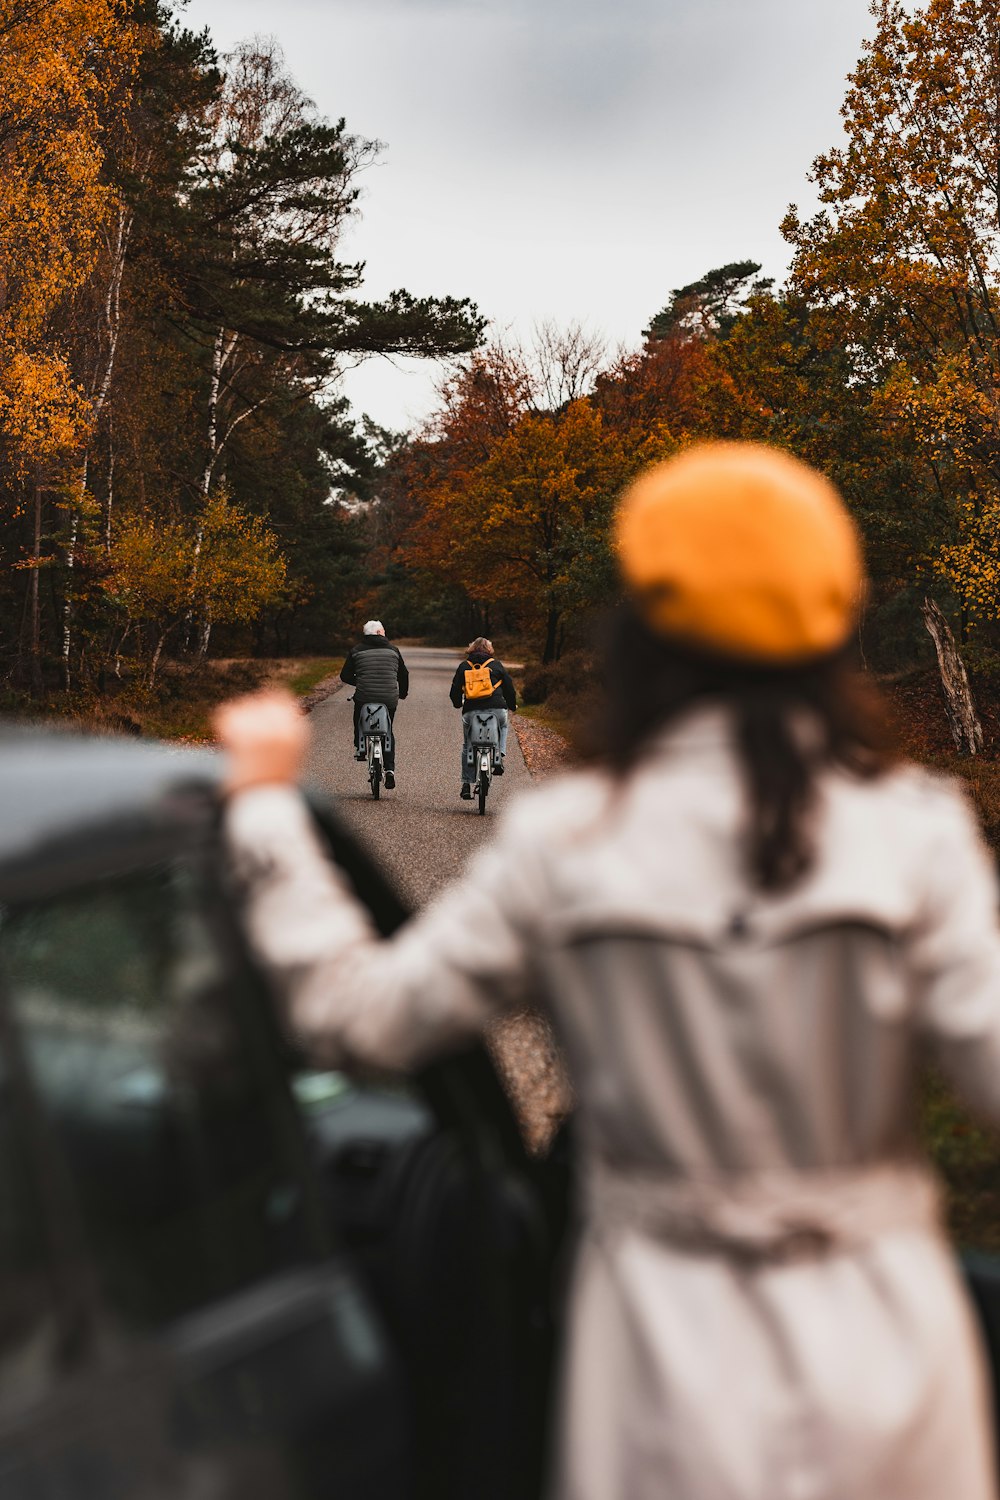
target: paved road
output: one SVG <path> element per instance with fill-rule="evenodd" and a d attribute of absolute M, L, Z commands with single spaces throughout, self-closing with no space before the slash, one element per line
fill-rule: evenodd
<path fill-rule="evenodd" d="M 392 792 L 383 791 L 378 804 L 371 797 L 364 765 L 354 762 L 351 689 L 344 687 L 312 712 L 313 748 L 309 768 L 312 780 L 336 800 L 338 811 L 362 837 L 411 901 L 419 905 L 460 870 L 472 851 L 491 836 L 497 812 L 515 789 L 528 783 L 529 775 L 511 727 L 504 779 L 493 779 L 486 817 L 481 818 L 475 805 L 459 799 L 461 735 L 460 717 L 447 696 L 461 652 L 422 647 L 403 649 L 410 676 L 410 693 L 397 710 L 397 788 Z"/>

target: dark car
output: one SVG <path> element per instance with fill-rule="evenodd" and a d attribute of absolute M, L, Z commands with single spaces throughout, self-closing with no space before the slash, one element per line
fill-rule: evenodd
<path fill-rule="evenodd" d="M 411 1081 L 310 1071 L 293 1054 L 243 938 L 221 850 L 217 760 L 209 753 L 15 730 L 0 735 L 0 1495 L 6 1500 L 520 1500 L 541 1488 L 552 1335 L 553 1273 L 566 1200 L 558 1154 L 543 1166 L 529 1160 L 485 1050 L 449 1058 Z M 393 891 L 335 820 L 316 809 L 329 848 L 386 934 L 408 915 Z"/>

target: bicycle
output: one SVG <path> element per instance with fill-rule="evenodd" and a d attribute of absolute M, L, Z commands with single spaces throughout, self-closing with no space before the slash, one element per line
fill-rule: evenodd
<path fill-rule="evenodd" d="M 499 753 L 499 730 L 496 715 L 489 711 L 474 711 L 469 717 L 469 740 L 475 751 L 476 767 L 476 777 L 473 785 L 474 797 L 478 804 L 479 815 L 484 816 L 495 764 L 495 758 Z"/>
<path fill-rule="evenodd" d="M 373 799 L 378 801 L 385 776 L 385 756 L 391 731 L 388 709 L 384 704 L 364 704 L 361 709 L 359 729 L 364 744 L 369 782 Z"/>

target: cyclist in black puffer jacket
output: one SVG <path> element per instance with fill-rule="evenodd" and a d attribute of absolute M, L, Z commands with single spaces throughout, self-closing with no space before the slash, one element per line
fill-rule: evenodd
<path fill-rule="evenodd" d="M 372 620 L 365 623 L 362 641 L 355 645 L 348 655 L 340 675 L 342 681 L 355 687 L 354 710 L 355 759 L 365 760 L 365 747 L 360 741 L 359 728 L 361 706 L 379 702 L 387 707 L 390 723 L 390 735 L 385 751 L 385 787 L 391 790 L 395 785 L 395 745 L 394 718 L 398 701 L 407 697 L 409 686 L 409 674 L 399 648 L 387 640 L 381 621 Z"/>

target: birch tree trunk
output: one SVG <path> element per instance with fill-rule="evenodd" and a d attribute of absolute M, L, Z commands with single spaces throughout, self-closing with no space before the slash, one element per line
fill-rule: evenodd
<path fill-rule="evenodd" d="M 104 522 L 104 542 L 106 555 L 110 556 L 112 543 L 112 516 L 114 501 L 114 492 L 116 453 L 114 435 L 113 416 L 109 414 L 108 435 L 108 464 Z"/>
<path fill-rule="evenodd" d="M 65 551 L 65 562 L 68 576 L 65 597 L 63 603 L 62 649 L 62 665 L 63 689 L 68 692 L 71 687 L 71 663 L 73 616 L 72 582 L 79 534 L 80 507 L 73 509 L 70 524 L 70 533 Z M 80 506 L 85 498 L 88 474 L 88 460 L 85 456 L 80 485 Z"/>
<path fill-rule="evenodd" d="M 227 342 L 224 328 L 219 327 L 213 345 L 208 404 L 206 458 L 200 485 L 200 499 L 203 507 L 207 504 L 219 450 L 218 415 L 223 369 L 236 344 L 237 337 L 234 333 Z M 198 580 L 203 539 L 203 527 L 199 521 L 194 548 L 190 586 L 191 602 L 185 616 L 183 646 L 185 651 L 189 649 L 195 613 L 194 599 Z M 201 626 L 198 636 L 197 657 L 204 658 L 208 648 L 208 639 Z"/>
<path fill-rule="evenodd" d="M 966 669 L 948 622 L 936 602 L 928 597 L 924 601 L 921 610 L 925 625 L 935 645 L 940 676 L 951 733 L 957 750 L 961 753 L 975 755 L 983 749 L 983 732 L 973 698 Z"/>
<path fill-rule="evenodd" d="M 169 634 L 169 627 L 167 631 L 162 632 L 158 639 L 151 662 L 148 678 L 147 686 L 152 689 L 165 643 Z"/>
<path fill-rule="evenodd" d="M 214 469 L 218 451 L 218 411 L 223 367 L 235 343 L 235 334 L 226 346 L 225 331 L 221 326 L 217 332 L 213 347 L 208 406 L 206 457 L 200 488 L 202 501 L 207 500 L 211 487 Z"/>
<path fill-rule="evenodd" d="M 34 696 L 41 696 L 44 689 L 41 656 L 41 635 L 39 583 L 42 511 L 42 489 L 37 475 L 33 487 L 34 518 L 32 562 L 30 585 L 30 672 L 31 690 Z"/>
<path fill-rule="evenodd" d="M 121 319 L 121 288 L 132 225 L 132 215 L 122 208 L 118 214 L 114 244 L 109 246 L 110 268 L 102 312 L 104 343 L 104 361 L 94 372 L 89 391 L 93 423 L 96 428 L 108 398 L 114 371 Z M 70 524 L 70 534 L 65 554 L 68 578 L 63 610 L 62 653 L 63 690 L 70 691 L 73 624 L 73 578 L 79 534 L 81 509 L 85 501 L 89 471 L 89 453 L 84 454 L 79 489 L 79 505 L 74 508 Z M 107 537 L 110 546 L 110 509 L 109 505 Z"/>

